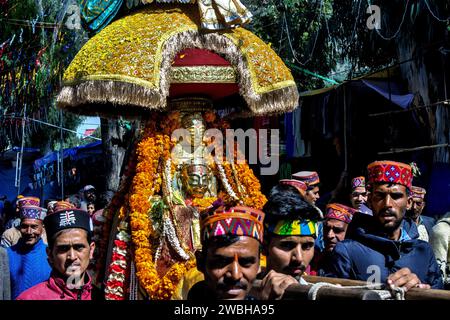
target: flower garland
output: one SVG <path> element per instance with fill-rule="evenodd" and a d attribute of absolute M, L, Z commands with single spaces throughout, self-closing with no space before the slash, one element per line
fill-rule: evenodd
<path fill-rule="evenodd" d="M 113 204 L 105 214 L 110 220 L 119 211 L 118 218 L 122 221 L 129 218 L 131 230 L 131 239 L 133 243 L 136 277 L 151 299 L 171 299 L 176 286 L 187 271 L 195 266 L 195 261 L 181 245 L 177 236 L 177 227 L 170 219 L 170 211 L 166 211 L 161 222 L 162 230 L 155 229 L 155 223 L 151 217 L 152 203 L 151 198 L 162 191 L 165 202 L 171 207 L 176 197 L 170 182 L 174 168 L 170 160 L 172 148 L 175 142 L 170 140 L 170 134 L 176 129 L 180 127 L 180 113 L 173 113 L 162 118 L 154 113 L 145 130 L 146 134 L 138 144 L 129 168 L 133 179 L 128 184 L 124 183 L 120 193 L 114 197 Z M 235 201 L 239 199 L 243 200 L 244 204 L 261 209 L 267 200 L 260 190 L 260 184 L 247 164 L 233 166 L 225 162 L 221 164 L 212 163 L 214 173 L 219 176 L 225 191 L 220 192 L 219 197 Z M 111 271 L 107 281 L 107 293 L 108 299 L 124 299 L 127 264 L 123 260 L 129 247 L 127 243 L 123 240 L 124 234 L 119 232 L 114 243 L 112 262 L 110 267 Z M 184 261 L 174 263 L 163 277 L 158 274 L 156 263 L 160 255 L 165 238 Z M 223 120 L 217 121 L 214 113 L 206 113 L 204 116 L 208 126 L 223 129 L 230 126 Z M 190 200 L 193 206 L 199 210 L 210 207 L 217 197 Z"/>
<path fill-rule="evenodd" d="M 113 249 L 112 260 L 108 272 L 108 278 L 106 282 L 105 295 L 105 300 L 124 300 L 125 291 L 124 289 L 126 277 L 127 269 L 127 258 L 129 254 L 129 249 L 128 244 L 130 240 L 130 235 L 124 230 L 126 227 L 118 233 L 114 242 L 115 245 Z"/>
<path fill-rule="evenodd" d="M 259 181 L 254 174 L 252 169 L 248 165 L 246 162 L 242 163 L 236 163 L 232 164 L 226 161 L 224 161 L 222 165 L 224 169 L 227 180 L 232 190 L 237 190 L 239 194 L 241 199 L 246 206 L 252 207 L 261 210 L 267 201 L 267 199 L 264 194 L 261 193 L 261 186 Z M 242 188 L 246 192 L 241 192 Z M 238 183 L 243 184 L 239 187 Z M 236 160 L 236 154 L 235 157 Z"/>
<path fill-rule="evenodd" d="M 126 166 L 119 189 L 114 195 L 111 201 L 103 211 L 102 216 L 106 219 L 102 226 L 102 233 L 96 245 L 96 252 L 98 252 L 98 257 L 96 257 L 96 264 L 94 268 L 96 273 L 96 282 L 100 283 L 104 280 L 106 258 L 111 230 L 113 219 L 116 213 L 119 212 L 119 220 L 123 222 L 125 207 L 120 204 L 128 204 L 128 193 L 132 180 L 131 179 L 135 172 L 136 168 L 136 153 L 132 151 L 132 155 Z M 135 151 L 136 147 L 135 145 L 132 150 Z M 109 288 L 106 286 L 105 291 Z"/>
<path fill-rule="evenodd" d="M 233 198 L 233 200 L 238 200 L 240 199 L 236 193 L 234 191 L 230 184 L 224 169 L 222 165 L 217 161 L 216 163 L 218 171 L 219 171 L 219 175 L 221 179 L 221 181 L 227 193 L 227 194 Z"/>
<path fill-rule="evenodd" d="M 148 216 L 150 205 L 149 199 L 160 190 L 162 182 L 161 176 L 156 173 L 162 171 L 163 163 L 160 163 L 160 159 L 167 161 L 169 158 L 172 145 L 169 135 L 157 134 L 140 141 L 137 152 L 139 162 L 137 166 L 136 175 L 133 181 L 132 192 L 130 199 L 130 215 L 132 234 L 132 238 L 135 248 L 136 275 L 149 295 L 150 299 L 168 299 L 172 296 L 176 286 L 182 277 L 187 271 L 195 266 L 195 260 L 191 259 L 186 262 L 180 262 L 173 264 L 166 274 L 162 277 L 158 274 L 153 257 L 154 250 L 150 240 L 155 238 L 153 236 L 152 223 Z"/>
<path fill-rule="evenodd" d="M 245 205 L 254 208 L 258 209 L 262 209 L 265 204 L 267 200 L 266 196 L 261 192 L 261 186 L 259 181 L 254 174 L 252 170 L 247 163 L 235 164 L 235 167 L 237 175 L 237 180 L 242 184 L 246 191 L 245 195 L 243 200 Z"/>
<path fill-rule="evenodd" d="M 191 205 L 196 208 L 200 211 L 209 207 L 213 205 L 212 204 L 218 199 L 215 197 L 208 197 L 204 198 L 195 198 L 191 201 L 189 205 Z"/>

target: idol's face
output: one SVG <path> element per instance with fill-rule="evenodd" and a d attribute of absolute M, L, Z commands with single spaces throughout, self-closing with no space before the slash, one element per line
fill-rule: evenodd
<path fill-rule="evenodd" d="M 208 190 L 208 186 L 210 179 L 210 169 L 205 165 L 186 165 L 183 169 L 181 174 L 183 187 L 186 193 L 191 196 L 195 198 L 202 198 Z"/>

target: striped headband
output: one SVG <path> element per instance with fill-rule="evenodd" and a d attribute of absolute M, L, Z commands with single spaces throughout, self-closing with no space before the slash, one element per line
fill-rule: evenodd
<path fill-rule="evenodd" d="M 261 242 L 262 242 L 264 213 L 262 211 L 252 208 L 244 206 L 238 206 L 227 208 L 222 206 L 211 213 L 207 212 L 202 214 L 200 223 L 201 231 L 201 239 L 202 243 L 213 237 L 229 235 L 246 236 L 252 237 Z"/>
<path fill-rule="evenodd" d="M 274 234 L 282 236 L 311 236 L 316 237 L 316 232 L 317 226 L 316 221 L 311 220 L 307 219 L 286 219 L 280 220 L 274 223 L 266 223 L 265 227 L 266 227 L 267 231 Z"/>

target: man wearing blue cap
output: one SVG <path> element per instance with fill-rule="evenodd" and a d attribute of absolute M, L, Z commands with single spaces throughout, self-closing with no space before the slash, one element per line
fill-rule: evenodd
<path fill-rule="evenodd" d="M 21 223 L 19 228 L 21 233 L 21 237 L 17 244 L 7 248 L 10 270 L 11 294 L 11 299 L 16 299 L 22 292 L 43 281 L 49 277 L 51 270 L 50 266 L 47 260 L 46 247 L 41 237 L 44 230 L 43 221 L 46 215 L 46 210 L 40 207 L 31 205 L 26 205 L 21 208 L 20 213 Z"/>

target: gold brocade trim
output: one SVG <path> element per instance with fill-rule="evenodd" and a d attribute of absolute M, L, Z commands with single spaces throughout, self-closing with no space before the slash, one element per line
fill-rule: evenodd
<path fill-rule="evenodd" d="M 189 113 L 196 112 L 202 112 L 213 109 L 213 104 L 212 100 L 200 97 L 186 97 L 182 98 L 170 99 L 168 103 L 169 109 L 174 110 L 181 112 L 185 112 Z"/>
<path fill-rule="evenodd" d="M 178 34 L 180 34 L 187 31 L 191 31 L 198 32 L 198 28 L 191 26 L 186 26 L 182 27 L 178 27 L 178 29 L 171 32 L 165 33 L 167 34 L 162 35 L 160 40 L 158 43 L 157 49 L 155 53 L 155 64 L 158 66 L 154 68 L 154 73 L 155 85 L 159 88 L 161 84 L 160 81 L 161 71 L 161 66 L 163 58 L 163 47 L 165 47 L 167 40 Z M 176 52 L 172 52 L 172 54 L 176 54 Z"/>
<path fill-rule="evenodd" d="M 172 67 L 170 73 L 171 83 L 237 83 L 237 78 L 236 73 L 233 67 L 229 66 L 190 66 L 188 67 Z"/>
<path fill-rule="evenodd" d="M 251 84 L 255 93 L 258 94 L 262 94 L 292 86 L 296 87 L 296 84 L 294 80 L 288 80 L 280 82 L 266 86 L 260 86 L 258 83 L 258 77 L 255 70 L 254 66 L 251 62 L 246 64 L 252 78 Z M 236 40 L 236 34 L 222 34 L 226 37 L 232 41 L 236 46 L 236 47 L 241 49 L 241 52 L 245 57 L 247 61 L 251 61 L 249 54 L 250 48 L 243 49 L 243 47 L 239 45 L 241 39 L 237 38 Z"/>
<path fill-rule="evenodd" d="M 152 89 L 156 89 L 154 83 L 138 78 L 124 75 L 116 74 L 99 74 L 97 75 L 89 75 L 80 77 L 75 80 L 65 81 L 62 83 L 66 86 L 72 86 L 87 81 L 118 81 L 127 83 L 136 84 L 146 88 Z"/>

